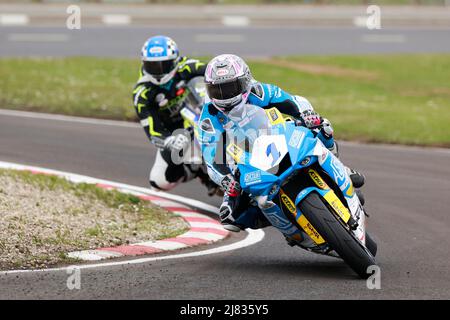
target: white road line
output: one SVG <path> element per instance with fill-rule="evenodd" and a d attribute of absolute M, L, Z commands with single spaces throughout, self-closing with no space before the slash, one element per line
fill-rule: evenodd
<path fill-rule="evenodd" d="M 206 222 L 190 222 L 190 225 L 195 228 L 208 228 L 220 230 L 223 230 L 223 227 L 219 224 L 210 223 Z"/>
<path fill-rule="evenodd" d="M 242 35 L 238 34 L 196 34 L 194 37 L 194 41 L 198 43 L 237 43 L 244 42 L 246 38 Z"/>
<path fill-rule="evenodd" d="M 7 116 L 28 118 L 37 119 L 51 120 L 56 121 L 62 121 L 76 123 L 80 123 L 98 125 L 103 125 L 121 127 L 139 127 L 139 124 L 137 123 L 122 121 L 105 120 L 101 119 L 88 118 L 69 116 L 53 114 L 42 113 L 23 111 L 10 110 L 4 109 L 0 109 L 0 115 Z"/>
<path fill-rule="evenodd" d="M 131 22 L 131 18 L 129 15 L 117 14 L 104 14 L 106 15 L 102 15 L 102 22 L 107 25 L 129 25 Z"/>
<path fill-rule="evenodd" d="M 29 23 L 29 18 L 27 15 L 23 14 L 0 14 L 0 25 L 7 26 L 13 26 L 28 25 Z"/>
<path fill-rule="evenodd" d="M 246 27 L 250 25 L 250 19 L 246 16 L 223 16 L 222 19 L 222 24 L 227 27 Z"/>
<path fill-rule="evenodd" d="M 353 18 L 353 24 L 357 27 L 363 28 L 367 28 L 367 16 L 357 16 Z"/>
<path fill-rule="evenodd" d="M 450 149 L 446 148 L 433 147 L 429 147 L 409 146 L 405 145 L 385 144 L 365 144 L 360 142 L 346 141 L 338 141 L 339 145 L 345 145 L 357 148 L 365 148 L 380 149 L 386 151 L 392 150 L 398 152 L 402 152 L 409 153 L 413 152 L 418 153 L 438 153 L 450 156 Z"/>
<path fill-rule="evenodd" d="M 13 33 L 8 35 L 8 41 L 17 42 L 65 42 L 69 40 L 70 39 L 69 35 L 60 33 Z"/>
<path fill-rule="evenodd" d="M 135 245 L 140 246 L 149 246 L 153 248 L 157 248 L 158 249 L 172 251 L 170 250 L 175 250 L 188 247 L 186 245 L 186 244 L 178 242 L 160 240 L 156 242 L 143 242 L 135 244 Z"/>
<path fill-rule="evenodd" d="M 118 258 L 124 256 L 121 254 L 116 252 L 99 250 L 82 250 L 84 251 L 70 252 L 67 254 L 69 258 L 76 258 L 81 259 L 87 261 L 99 261 L 105 258 Z"/>
<path fill-rule="evenodd" d="M 366 34 L 362 36 L 361 40 L 362 42 L 371 43 L 402 43 L 406 42 L 406 36 L 402 34 Z"/>
<path fill-rule="evenodd" d="M 54 114 L 20 111 L 4 109 L 0 109 L 0 116 L 22 117 L 24 118 L 39 119 L 77 123 L 81 123 L 95 125 L 99 125 L 136 128 L 140 127 L 139 123 L 111 120 L 98 119 L 59 115 Z M 366 144 L 358 142 L 344 141 L 339 141 L 339 144 L 357 147 L 374 148 L 402 151 L 409 152 L 407 151 L 418 152 L 437 152 L 446 154 L 450 154 L 450 149 L 435 147 L 423 147 L 389 144 Z M 152 192 L 151 195 L 156 195 L 161 194 L 166 198 L 174 200 L 182 203 L 186 203 L 183 197 L 171 194 Z M 217 213 L 217 208 L 206 204 L 205 208 L 202 208 L 205 204 L 194 200 L 196 202 L 195 206 L 203 209 L 207 211 L 215 210 Z M 128 186 L 126 187 L 131 188 L 138 192 L 149 192 L 149 190 L 144 188 L 132 186 Z"/>
<path fill-rule="evenodd" d="M 210 241 L 216 241 L 222 239 L 223 237 L 219 235 L 211 233 L 200 232 L 190 231 L 189 231 L 184 234 L 179 236 L 179 238 L 196 238 L 205 240 Z"/>
<path fill-rule="evenodd" d="M 176 214 L 178 214 L 185 218 L 193 217 L 196 218 L 203 218 L 203 215 L 198 213 L 190 212 L 179 211 L 173 210 L 172 212 Z"/>
<path fill-rule="evenodd" d="M 157 199 L 159 200 L 152 200 L 152 203 L 158 206 L 163 207 L 183 207 L 177 202 L 166 200 L 161 200 Z"/>

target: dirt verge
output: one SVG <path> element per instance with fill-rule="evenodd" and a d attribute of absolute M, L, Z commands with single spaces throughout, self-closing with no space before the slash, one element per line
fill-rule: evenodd
<path fill-rule="evenodd" d="M 181 218 L 134 196 L 100 188 L 94 185 L 84 184 L 75 184 L 58 177 L 19 171 L 0 169 L 0 270 L 10 269 L 41 268 L 74 262 L 66 256 L 67 252 L 133 243 L 143 241 L 151 241 L 176 236 L 186 231 L 188 226 Z"/>

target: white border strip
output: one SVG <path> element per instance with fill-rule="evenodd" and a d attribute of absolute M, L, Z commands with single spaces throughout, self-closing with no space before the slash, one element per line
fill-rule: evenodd
<path fill-rule="evenodd" d="M 25 118 L 38 119 L 50 120 L 57 121 L 62 121 L 76 123 L 80 123 L 96 125 L 103 125 L 121 127 L 139 127 L 138 123 L 122 121 L 111 120 L 99 119 L 80 117 L 61 115 L 57 114 L 41 113 L 35 112 L 23 111 L 4 109 L 0 109 L 0 115 Z"/>
<path fill-rule="evenodd" d="M 249 17 L 245 16 L 233 15 L 229 15 L 227 16 L 223 16 L 221 20 L 222 24 L 227 27 L 246 27 L 250 25 L 250 21 Z"/>
<path fill-rule="evenodd" d="M 7 26 L 19 26 L 28 25 L 29 23 L 29 19 L 28 15 L 22 14 L 0 14 L 0 25 Z"/>
<path fill-rule="evenodd" d="M 109 25 L 129 25 L 131 22 L 131 18 L 129 15 L 119 14 L 104 14 L 106 15 L 102 15 L 101 19 L 104 24 Z"/>
<path fill-rule="evenodd" d="M 8 35 L 8 41 L 17 42 L 66 42 L 70 40 L 70 36 L 68 34 L 60 33 L 13 33 Z"/>

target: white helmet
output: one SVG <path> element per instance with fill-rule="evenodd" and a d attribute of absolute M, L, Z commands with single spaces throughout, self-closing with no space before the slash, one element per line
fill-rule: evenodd
<path fill-rule="evenodd" d="M 141 59 L 143 63 L 143 72 L 146 79 L 156 85 L 162 85 L 170 81 L 175 75 L 177 71 L 177 65 L 180 60 L 178 47 L 172 39 L 166 36 L 155 36 L 148 39 L 145 43 L 141 51 Z"/>
<path fill-rule="evenodd" d="M 205 81 L 207 93 L 213 105 L 221 112 L 228 112 L 238 105 L 245 104 L 248 98 L 251 88 L 252 77 L 249 68 L 242 58 L 232 54 L 224 54 L 215 57 L 208 63 L 205 74 Z"/>

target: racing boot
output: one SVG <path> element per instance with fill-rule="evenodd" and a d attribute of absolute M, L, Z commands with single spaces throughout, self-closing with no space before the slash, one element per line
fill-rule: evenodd
<path fill-rule="evenodd" d="M 356 189 L 360 188 L 364 185 L 365 181 L 365 179 L 364 175 L 357 171 L 351 168 L 347 167 L 346 168 L 347 172 L 351 180 L 353 185 Z"/>
<path fill-rule="evenodd" d="M 365 198 L 364 195 L 360 189 L 355 189 L 355 192 L 356 194 L 359 199 L 361 205 L 364 206 L 365 202 Z"/>
<path fill-rule="evenodd" d="M 232 197 L 226 194 L 224 195 L 223 201 L 219 209 L 219 214 L 222 225 L 227 231 L 238 232 L 242 229 L 237 225 L 235 217 L 237 209 L 239 202 L 239 197 Z"/>
<path fill-rule="evenodd" d="M 195 167 L 188 164 L 183 164 L 184 174 L 182 181 L 183 182 L 187 182 L 193 180 L 196 176 L 197 178 L 199 170 L 198 169 L 197 171 Z"/>
<path fill-rule="evenodd" d="M 201 169 L 197 171 L 197 176 L 200 180 L 203 185 L 207 188 L 207 192 L 208 196 L 212 196 L 216 195 L 223 196 L 223 193 L 220 187 L 212 181 L 209 177 L 207 173 L 206 173 Z"/>

